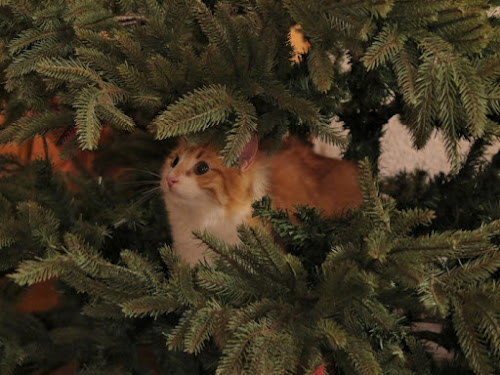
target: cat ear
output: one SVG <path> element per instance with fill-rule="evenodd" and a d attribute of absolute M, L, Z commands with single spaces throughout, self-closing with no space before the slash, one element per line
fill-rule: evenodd
<path fill-rule="evenodd" d="M 254 161 L 258 150 L 258 137 L 254 134 L 245 146 L 242 151 L 239 157 L 239 163 L 241 171 L 245 171 L 250 168 Z"/>

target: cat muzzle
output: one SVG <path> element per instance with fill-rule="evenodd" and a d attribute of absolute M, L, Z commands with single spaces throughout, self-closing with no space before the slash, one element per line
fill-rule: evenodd
<path fill-rule="evenodd" d="M 178 182 L 178 179 L 177 178 L 172 176 L 168 176 L 167 179 L 167 183 L 170 190 L 174 184 Z"/>

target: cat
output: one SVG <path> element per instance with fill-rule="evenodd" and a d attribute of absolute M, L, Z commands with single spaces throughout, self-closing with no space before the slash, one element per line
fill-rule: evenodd
<path fill-rule="evenodd" d="M 307 205 L 321 209 L 323 217 L 333 217 L 341 215 L 346 209 L 356 208 L 361 202 L 357 165 L 349 161 L 329 158 L 315 154 L 311 148 L 297 139 L 290 137 L 285 140 L 281 150 L 270 156 L 259 148 L 257 137 L 253 136 L 241 153 L 239 159 L 239 167 L 229 167 L 225 166 L 216 149 L 209 144 L 192 146 L 182 139 L 166 159 L 162 168 L 160 184 L 168 215 L 173 241 L 173 249 L 184 261 L 193 266 L 203 260 L 204 249 L 191 233 L 197 229 L 205 229 L 227 243 L 232 244 L 238 243 L 237 226 L 244 222 L 252 222 L 252 203 L 267 194 L 271 197 L 276 208 L 291 210 L 297 205 Z"/>

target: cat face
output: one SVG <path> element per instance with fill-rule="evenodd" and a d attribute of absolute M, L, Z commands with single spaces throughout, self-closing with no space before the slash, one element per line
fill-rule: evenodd
<path fill-rule="evenodd" d="M 208 211 L 213 208 L 222 208 L 227 213 L 231 214 L 249 206 L 249 202 L 262 197 L 265 184 L 265 177 L 260 168 L 254 166 L 258 148 L 258 142 L 256 137 L 252 137 L 242 151 L 239 158 L 239 168 L 226 167 L 214 147 L 208 144 L 197 146 L 190 146 L 186 141 L 181 140 L 178 145 L 170 154 L 165 161 L 162 171 L 161 187 L 167 206 L 174 204 L 185 207 L 189 206 L 193 209 Z"/>
<path fill-rule="evenodd" d="M 210 145 L 194 146 L 190 146 L 186 141 L 180 141 L 179 145 L 173 150 L 167 158 L 162 169 L 162 174 L 161 186 L 166 202 L 182 203 L 182 205 L 202 205 L 205 203 L 211 203 L 221 205 L 226 204 L 228 199 L 226 192 L 229 175 L 237 173 L 237 170 L 225 167 L 214 149 Z"/>

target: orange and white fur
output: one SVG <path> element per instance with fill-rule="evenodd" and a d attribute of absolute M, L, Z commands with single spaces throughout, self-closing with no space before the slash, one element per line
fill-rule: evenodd
<path fill-rule="evenodd" d="M 275 207 L 290 210 L 297 205 L 307 205 L 320 208 L 325 217 L 337 216 L 347 209 L 357 207 L 361 202 L 357 167 L 352 162 L 328 158 L 315 154 L 310 147 L 293 138 L 286 140 L 281 151 L 271 156 L 258 149 L 257 137 L 252 137 L 240 156 L 238 168 L 226 167 L 215 149 L 211 145 L 192 146 L 182 140 L 166 159 L 161 174 L 161 186 L 171 228 L 173 241 L 173 248 L 189 265 L 194 265 L 203 259 L 204 249 L 191 233 L 196 229 L 205 229 L 226 242 L 232 244 L 238 243 L 237 226 L 242 223 L 251 221 L 251 204 L 267 194 L 271 196 Z"/>

